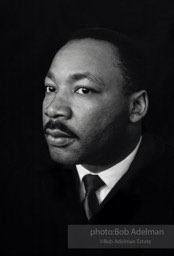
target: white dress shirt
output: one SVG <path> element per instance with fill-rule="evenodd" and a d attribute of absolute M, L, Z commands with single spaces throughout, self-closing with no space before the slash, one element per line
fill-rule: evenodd
<path fill-rule="evenodd" d="M 96 195 L 100 204 L 108 194 L 115 185 L 127 171 L 129 168 L 136 154 L 141 142 L 142 138 L 141 136 L 140 139 L 137 145 L 133 151 L 124 159 L 120 162 L 110 168 L 103 171 L 99 173 L 95 173 L 91 172 L 85 168 L 81 165 L 76 165 L 77 170 L 79 177 L 81 186 L 80 187 L 80 194 L 81 200 L 83 200 L 85 196 L 85 189 L 84 185 L 82 181 L 83 177 L 88 174 L 97 175 L 104 181 L 104 183 L 106 184 L 96 191 Z"/>

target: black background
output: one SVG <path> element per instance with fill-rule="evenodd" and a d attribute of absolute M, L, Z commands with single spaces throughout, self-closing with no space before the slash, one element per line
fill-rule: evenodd
<path fill-rule="evenodd" d="M 59 47 L 63 44 L 66 37 L 79 28 L 98 26 L 113 28 L 126 34 L 135 40 L 143 49 L 147 50 L 150 56 L 150 88 L 149 92 L 150 102 L 149 112 L 146 118 L 146 124 L 150 132 L 159 136 L 169 143 L 174 145 L 174 71 L 174 1 L 144 0 L 86 1 L 69 1 L 65 0 L 49 1 L 39 0 L 11 1 L 5 0 L 0 2 L 1 48 L 1 63 L 2 61 L 1 90 L 1 154 L 2 158 L 1 163 L 5 164 L 4 173 L 15 172 L 12 167 L 22 163 L 24 167 L 30 163 L 35 166 L 45 163 L 50 161 L 49 155 L 42 131 L 42 120 L 41 116 L 42 102 L 44 94 L 43 81 L 52 59 Z"/>

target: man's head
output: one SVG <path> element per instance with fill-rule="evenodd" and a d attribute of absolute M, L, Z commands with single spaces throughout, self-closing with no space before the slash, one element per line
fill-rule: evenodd
<path fill-rule="evenodd" d="M 146 114 L 148 102 L 147 101 L 147 93 L 143 88 L 140 79 L 142 77 L 140 63 L 138 65 L 139 55 L 133 44 L 123 36 L 115 32 L 104 29 L 88 29 L 75 34 L 57 53 L 54 58 L 45 80 L 46 92 L 43 104 L 43 117 L 44 129 L 51 156 L 56 161 L 65 164 L 81 164 L 91 166 L 110 166 L 119 161 L 129 153 L 135 145 L 140 134 L 141 128 L 141 119 Z"/>

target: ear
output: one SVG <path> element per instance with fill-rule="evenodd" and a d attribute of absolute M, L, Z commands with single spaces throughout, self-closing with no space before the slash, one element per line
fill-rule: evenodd
<path fill-rule="evenodd" d="M 146 115 L 148 108 L 148 96 L 146 91 L 145 90 L 141 90 L 141 91 L 136 92 L 132 94 L 131 94 L 129 103 L 129 118 L 132 123 L 138 122 L 139 121 Z"/>

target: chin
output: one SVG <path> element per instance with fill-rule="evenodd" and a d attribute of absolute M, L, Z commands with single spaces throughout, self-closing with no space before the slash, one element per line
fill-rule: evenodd
<path fill-rule="evenodd" d="M 50 150 L 50 155 L 52 160 L 57 163 L 65 165 L 77 165 L 79 163 L 78 158 L 75 154 L 67 153 L 60 153 Z"/>

